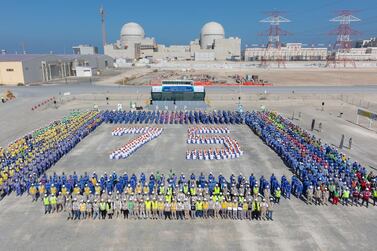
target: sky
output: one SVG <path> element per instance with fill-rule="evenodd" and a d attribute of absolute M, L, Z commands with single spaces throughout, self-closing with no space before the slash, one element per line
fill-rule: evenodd
<path fill-rule="evenodd" d="M 337 16 L 339 10 L 349 9 L 355 11 L 354 15 L 360 18 L 361 22 L 353 23 L 352 27 L 362 33 L 354 36 L 352 40 L 365 39 L 377 36 L 377 0 L 232 0 L 192 0 L 188 1 L 176 0 L 141 1 L 129 0 L 14 0 L 8 1 L 3 0 L 0 6 L 0 49 L 5 49 L 9 53 L 22 52 L 24 46 L 27 53 L 72 53 L 72 46 L 79 44 L 91 44 L 99 47 L 102 52 L 101 23 L 99 13 L 99 9 L 102 4 L 105 9 L 106 19 L 107 42 L 114 42 L 119 38 L 121 26 L 128 22 L 137 22 L 144 28 L 146 36 L 155 38 L 157 43 L 170 45 L 175 44 L 186 44 L 199 37 L 200 29 L 206 22 L 213 21 L 221 23 L 224 27 L 226 36 L 236 36 L 242 38 L 242 47 L 267 43 L 267 37 L 259 36 L 262 32 L 268 29 L 268 25 L 258 22 L 268 15 L 269 11 L 282 11 L 281 15 L 291 20 L 291 23 L 284 24 L 280 27 L 292 34 L 281 38 L 282 42 L 301 42 L 307 44 L 328 44 L 335 41 L 337 37 L 327 34 L 332 30 L 336 28 L 338 24 L 329 22 L 331 18 Z"/>

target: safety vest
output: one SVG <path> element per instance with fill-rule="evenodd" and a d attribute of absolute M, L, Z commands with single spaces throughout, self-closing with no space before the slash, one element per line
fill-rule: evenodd
<path fill-rule="evenodd" d="M 244 196 L 239 196 L 239 202 L 242 203 L 244 202 Z"/>
<path fill-rule="evenodd" d="M 30 186 L 29 192 L 31 195 L 35 195 L 36 193 L 36 189 L 33 185 L 31 188 Z"/>
<path fill-rule="evenodd" d="M 148 200 L 146 201 L 145 202 L 145 206 L 147 210 L 151 210 L 152 204 L 152 202 Z"/>
<path fill-rule="evenodd" d="M 215 187 L 214 189 L 214 193 L 215 195 L 219 195 L 220 193 L 220 187 Z"/>
<path fill-rule="evenodd" d="M 143 191 L 143 193 L 149 193 L 149 187 L 148 186 L 144 186 Z"/>
<path fill-rule="evenodd" d="M 100 202 L 99 207 L 101 211 L 107 210 L 106 209 L 106 203 L 104 202 Z"/>
<path fill-rule="evenodd" d="M 67 188 L 65 187 L 62 188 L 62 193 L 63 195 L 67 195 Z"/>
<path fill-rule="evenodd" d="M 257 202 L 254 201 L 252 205 L 252 210 L 255 211 L 260 211 L 260 204 L 261 203 Z"/>
<path fill-rule="evenodd" d="M 203 210 L 203 202 L 198 201 L 196 204 L 196 210 L 201 211 Z"/>
<path fill-rule="evenodd" d="M 190 192 L 191 196 L 195 196 L 196 194 L 196 189 L 197 188 L 194 187 L 190 188 Z"/>
<path fill-rule="evenodd" d="M 42 184 L 39 188 L 40 193 L 43 194 L 45 193 L 45 188 Z"/>
<path fill-rule="evenodd" d="M 164 194 L 165 193 L 165 189 L 164 186 L 160 186 L 160 194 Z"/>
<path fill-rule="evenodd" d="M 168 187 L 167 192 L 168 195 L 172 195 L 173 190 L 172 187 Z"/>
<path fill-rule="evenodd" d="M 205 201 L 203 204 L 203 209 L 206 209 L 207 210 L 209 206 L 209 203 Z"/>
<path fill-rule="evenodd" d="M 171 203 L 172 196 L 168 194 L 165 196 L 165 200 L 169 203 Z"/>
<path fill-rule="evenodd" d="M 184 195 L 185 193 L 187 196 L 188 192 L 188 187 L 186 184 L 183 188 Z"/>
<path fill-rule="evenodd" d="M 228 208 L 227 207 L 227 202 L 225 201 L 224 200 L 221 204 L 221 208 L 224 209 Z"/>
<path fill-rule="evenodd" d="M 79 187 L 75 187 L 74 190 L 75 195 L 76 194 L 80 194 L 80 188 Z"/>
<path fill-rule="evenodd" d="M 136 188 L 136 193 L 141 193 L 142 191 L 142 189 L 140 185 L 139 184 Z"/>
<path fill-rule="evenodd" d="M 84 190 L 85 195 L 89 195 L 90 193 L 90 188 L 89 187 L 85 187 Z"/>
<path fill-rule="evenodd" d="M 56 195 L 56 187 L 51 187 L 50 191 L 52 195 L 53 194 Z"/>
<path fill-rule="evenodd" d="M 85 212 L 86 210 L 86 204 L 84 203 L 83 202 L 80 206 L 80 212 Z"/>
<path fill-rule="evenodd" d="M 253 194 L 256 195 L 258 194 L 259 190 L 257 187 L 254 187 L 253 190 Z"/>
<path fill-rule="evenodd" d="M 95 188 L 95 192 L 98 196 L 99 195 L 101 191 L 101 187 L 100 186 L 96 186 Z"/>
<path fill-rule="evenodd" d="M 276 190 L 275 192 L 275 196 L 276 198 L 280 198 L 281 196 L 281 190 Z"/>
<path fill-rule="evenodd" d="M 376 198 L 377 198 L 377 189 L 373 190 L 373 197 Z"/>
<path fill-rule="evenodd" d="M 218 201 L 223 201 L 224 197 L 225 196 L 222 195 L 218 196 Z"/>
<path fill-rule="evenodd" d="M 343 192 L 342 198 L 343 196 L 344 199 L 348 199 L 349 198 L 350 192 L 346 190 Z"/>
<path fill-rule="evenodd" d="M 50 205 L 50 201 L 48 197 L 45 197 L 43 200 L 45 206 L 46 206 Z"/>
<path fill-rule="evenodd" d="M 163 211 L 164 209 L 164 203 L 160 201 L 159 203 L 158 201 L 158 210 Z"/>
<path fill-rule="evenodd" d="M 57 204 L 56 197 L 55 196 L 51 196 L 50 201 L 51 205 L 56 205 Z"/>
<path fill-rule="evenodd" d="M 158 208 L 158 202 L 157 201 L 153 201 L 152 204 L 152 206 L 153 210 L 157 210 Z"/>
<path fill-rule="evenodd" d="M 246 211 L 248 210 L 248 203 L 244 202 L 243 205 L 243 210 Z"/>
<path fill-rule="evenodd" d="M 106 210 L 109 211 L 110 211 L 111 207 L 110 203 L 106 203 Z"/>

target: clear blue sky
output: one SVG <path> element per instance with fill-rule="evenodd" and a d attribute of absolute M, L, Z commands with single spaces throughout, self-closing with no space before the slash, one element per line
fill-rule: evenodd
<path fill-rule="evenodd" d="M 223 0 L 219 1 L 191 0 L 187 1 L 177 0 L 138 1 L 131 0 L 9 0 L 1 1 L 0 28 L 0 49 L 5 49 L 10 53 L 21 50 L 23 42 L 28 53 L 46 53 L 52 50 L 56 53 L 71 52 L 71 46 L 80 43 L 88 43 L 101 47 L 101 27 L 99 13 L 99 7 L 103 4 L 107 14 L 106 25 L 108 42 L 113 42 L 119 38 L 120 29 L 124 23 L 132 21 L 139 23 L 143 26 L 147 36 L 155 37 L 158 43 L 171 44 L 187 44 L 198 36 L 203 23 L 210 21 L 220 22 L 225 28 L 226 36 L 237 36 L 242 38 L 243 47 L 247 44 L 263 44 L 268 39 L 257 35 L 269 26 L 257 22 L 264 17 L 266 11 L 275 10 L 285 11 L 285 16 L 293 21 L 281 27 L 293 33 L 290 37 L 283 37 L 282 42 L 326 43 L 333 42 L 336 38 L 326 35 L 329 30 L 336 28 L 336 24 L 327 21 L 337 14 L 336 10 L 347 9 L 357 10 L 355 14 L 363 21 L 352 25 L 363 33 L 353 39 L 377 36 L 377 0 L 261 0 L 257 1 L 249 0 Z"/>

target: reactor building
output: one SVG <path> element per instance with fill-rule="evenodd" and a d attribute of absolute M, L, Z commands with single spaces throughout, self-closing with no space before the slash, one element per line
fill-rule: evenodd
<path fill-rule="evenodd" d="M 158 44 L 154 38 L 146 37 L 143 27 L 136 23 L 132 22 L 123 25 L 120 34 L 120 39 L 113 43 L 104 45 L 104 53 L 118 61 L 133 62 L 142 59 L 148 59 L 153 61 L 164 60 L 168 61 L 177 60 L 213 61 L 216 60 L 222 61 L 229 60 L 234 60 L 236 61 L 241 59 L 241 39 L 237 37 L 232 37 L 226 38 L 224 29 L 222 25 L 216 22 L 211 22 L 207 23 L 202 27 L 199 38 L 191 41 L 189 45 L 175 45 L 167 46 L 162 44 Z"/>

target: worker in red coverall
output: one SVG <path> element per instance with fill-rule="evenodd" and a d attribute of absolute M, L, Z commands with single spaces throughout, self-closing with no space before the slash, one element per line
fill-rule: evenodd
<path fill-rule="evenodd" d="M 370 193 L 369 188 L 366 188 L 364 192 L 363 191 L 362 200 L 362 204 L 361 204 L 363 207 L 365 201 L 366 204 L 366 207 L 368 207 L 369 203 L 369 199 L 371 195 L 371 191 Z"/>

